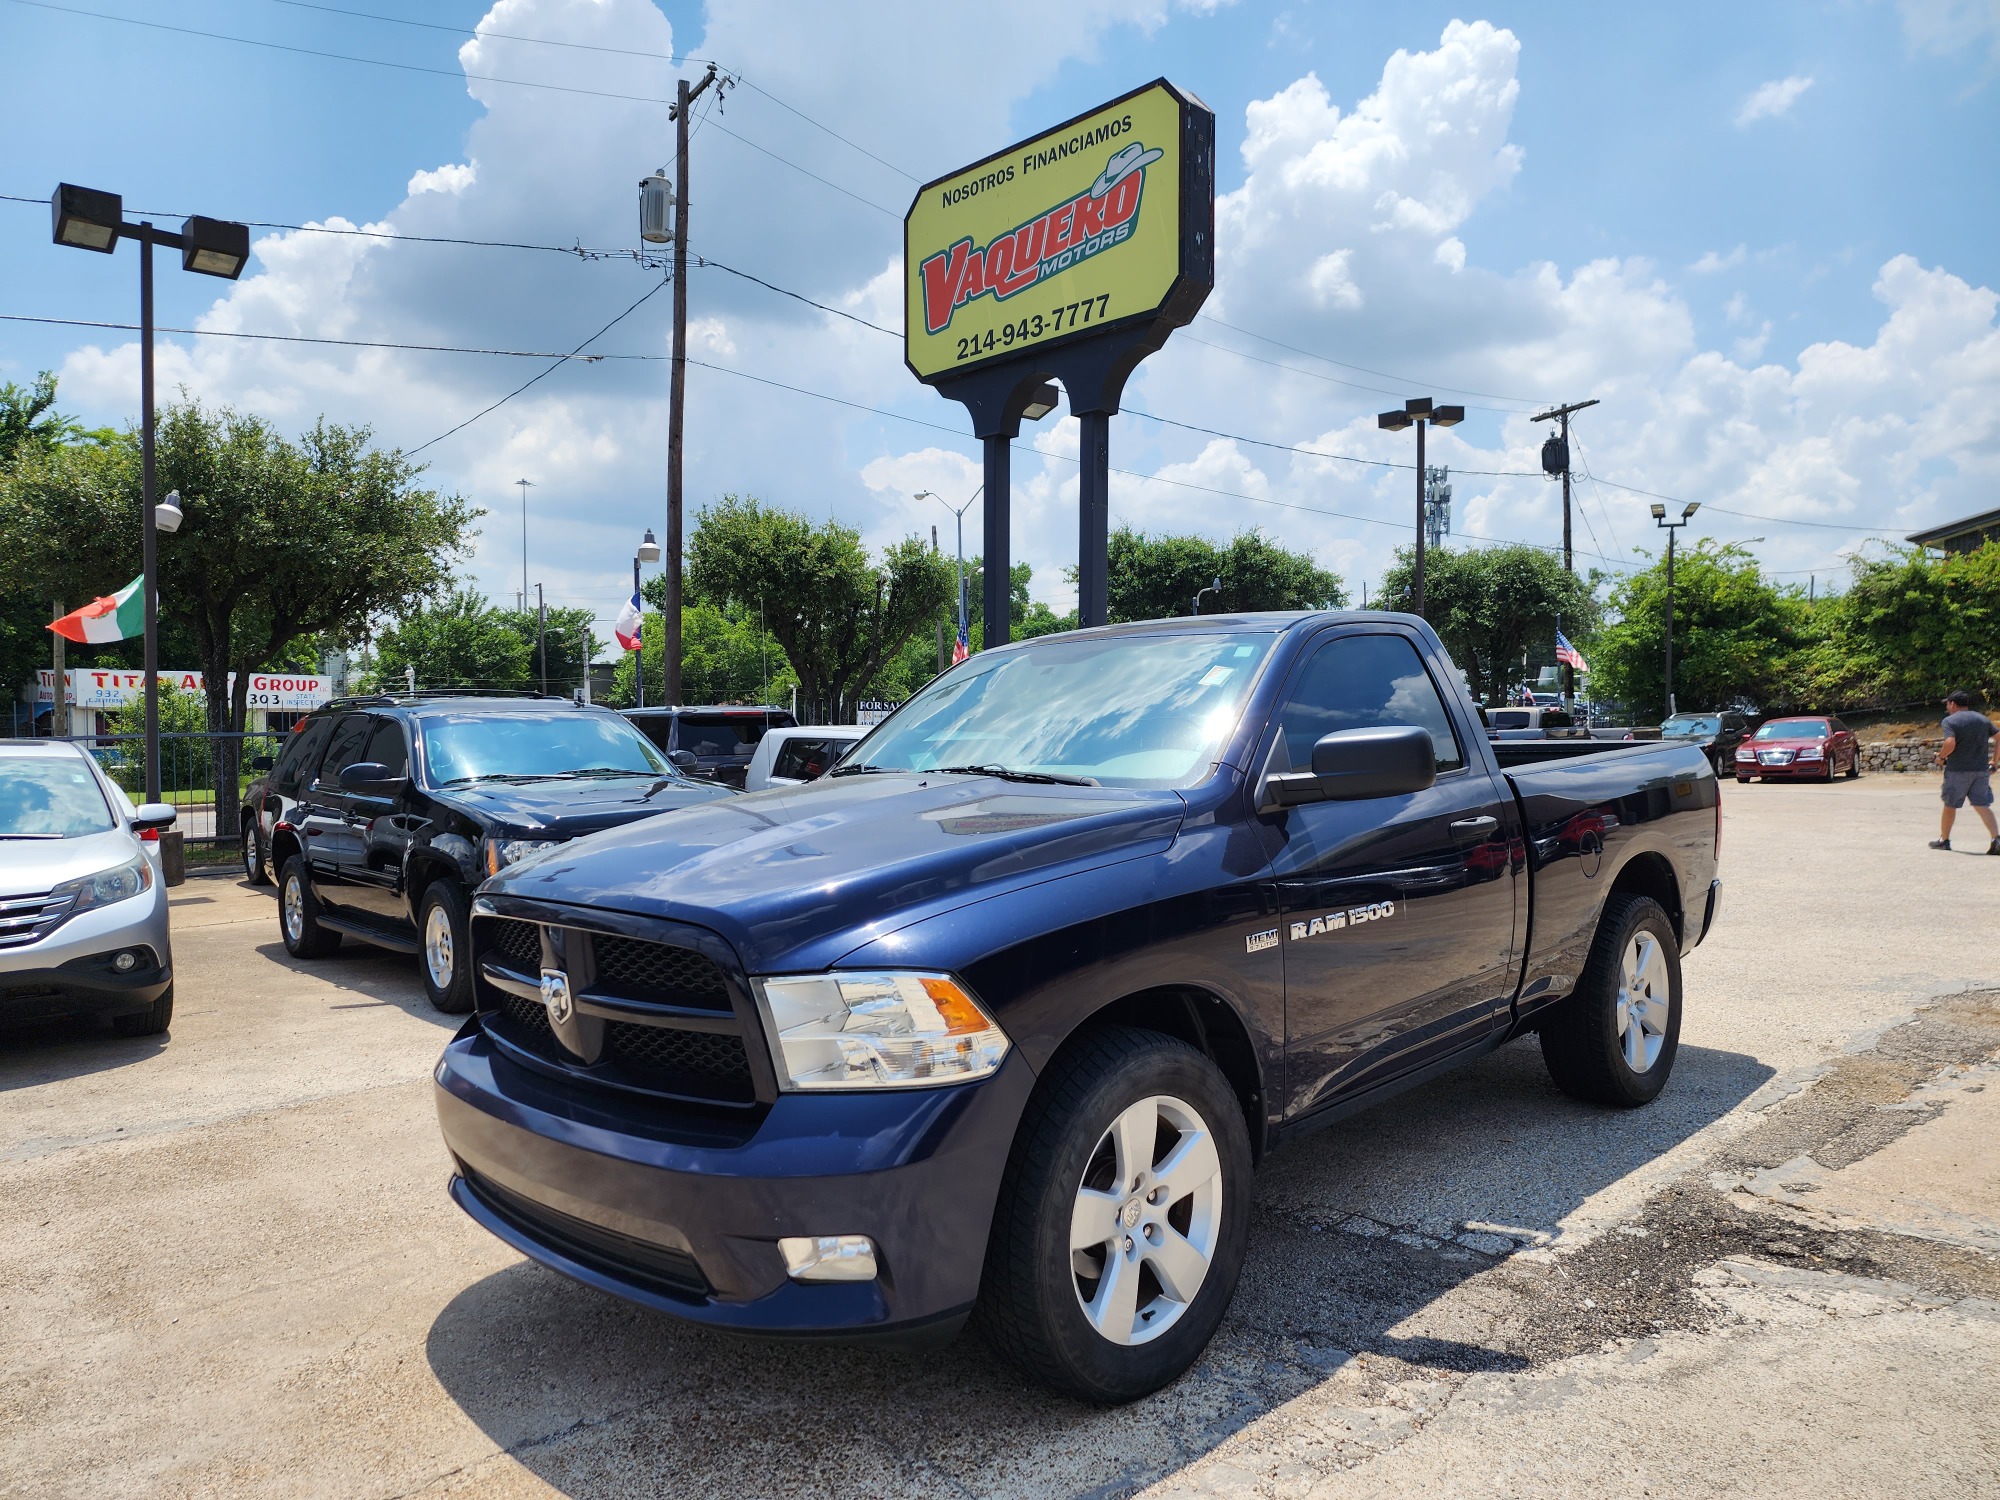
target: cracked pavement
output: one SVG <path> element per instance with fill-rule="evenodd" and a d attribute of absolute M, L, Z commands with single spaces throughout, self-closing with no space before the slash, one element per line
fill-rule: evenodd
<path fill-rule="evenodd" d="M 1936 801 L 1931 781 L 1872 775 L 1852 784 L 1726 788 L 1721 927 L 1686 963 L 1687 1009 L 1677 1075 L 1653 1107 L 1617 1114 L 1568 1101 L 1549 1085 L 1532 1039 L 1277 1153 L 1260 1174 L 1249 1264 L 1231 1314 L 1203 1362 L 1176 1387 L 1117 1412 L 1085 1409 L 1029 1386 L 970 1339 L 925 1356 L 740 1342 L 694 1331 L 540 1271 L 452 1209 L 429 1098 L 429 1066 L 454 1027 L 425 1006 L 411 960 L 357 950 L 308 966 L 284 958 L 269 894 L 207 876 L 174 893 L 180 1013 L 166 1042 L 49 1026 L 0 1038 L 0 1495 L 1304 1495 L 2000 1494 L 2000 1152 L 2000 992 L 1981 944 L 2000 905 L 2000 860 L 1942 859 L 1924 848 Z"/>

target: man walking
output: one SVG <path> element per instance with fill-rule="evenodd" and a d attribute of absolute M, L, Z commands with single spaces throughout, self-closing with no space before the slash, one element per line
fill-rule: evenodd
<path fill-rule="evenodd" d="M 1945 698 L 1946 716 L 1941 723 L 1945 736 L 1936 759 L 1944 769 L 1940 839 L 1931 842 L 1930 848 L 1949 851 L 1951 833 L 1957 810 L 1969 800 L 1990 836 L 1988 855 L 2000 855 L 2000 825 L 1996 825 L 1991 777 L 1995 767 L 1995 727 L 1985 715 L 1972 711 L 1970 694 L 1958 689 Z"/>

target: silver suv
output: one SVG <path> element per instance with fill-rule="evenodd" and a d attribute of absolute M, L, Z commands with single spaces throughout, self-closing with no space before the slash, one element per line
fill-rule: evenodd
<path fill-rule="evenodd" d="M 168 906 L 157 835 L 175 820 L 175 809 L 163 803 L 135 807 L 81 747 L 62 741 L 0 741 L 0 1025 L 65 1013 L 107 1017 L 123 1036 L 165 1033 L 174 1008 Z"/>

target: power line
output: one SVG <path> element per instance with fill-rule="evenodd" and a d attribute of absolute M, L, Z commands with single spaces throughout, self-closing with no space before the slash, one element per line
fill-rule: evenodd
<path fill-rule="evenodd" d="M 502 39 L 524 43 L 638 58 L 674 64 L 691 61 L 701 63 L 709 60 L 688 55 L 665 54 L 652 51 L 555 40 L 423 21 L 314 3 L 309 0 L 269 0 L 269 2 L 299 9 L 478 38 Z"/>
<path fill-rule="evenodd" d="M 1397 396 L 1401 393 L 1386 387 L 1367 385 L 1262 357 L 1203 339 L 1184 332 L 1180 335 L 1180 341 L 1192 343 L 1252 362 L 1350 389 L 1382 395 Z M 1508 415 L 1526 414 L 1509 408 L 1492 407 L 1469 403 L 1480 409 Z M 1429 387 L 1448 391 L 1451 387 Z"/>
<path fill-rule="evenodd" d="M 1857 526 L 1840 523 L 1830 523 L 1740 511 L 1704 502 L 1702 507 L 1722 514 L 1776 524 L 1785 524 L 1893 537 L 1897 533 L 1891 528 Z M 1593 479 L 1598 482 L 1629 493 L 1676 504 L 1686 504 L 1677 497 L 1638 488 L 1608 479 Z"/>
<path fill-rule="evenodd" d="M 1544 404 L 1530 399 L 1472 389 L 1435 381 L 1417 381 L 1395 374 L 1335 359 L 1239 326 L 1207 313 L 1198 313 L 1198 320 L 1212 323 L 1266 343 L 1333 365 L 1396 382 L 1401 386 L 1440 390 L 1452 394 L 1472 395 L 1528 406 Z"/>
<path fill-rule="evenodd" d="M 900 339 L 903 334 L 850 313 L 827 305 L 759 277 L 711 259 L 696 256 L 696 263 L 700 266 L 718 269 L 837 317 L 843 318 L 878 332 Z"/>
<path fill-rule="evenodd" d="M 589 345 L 671 283 L 669 278 L 655 284 L 636 301 L 601 328 L 580 343 L 570 354 L 562 356 L 522 385 L 440 435 L 404 452 L 410 457 L 452 436 L 518 396 L 555 370 L 576 357 Z"/>
<path fill-rule="evenodd" d="M 521 358 L 565 360 L 576 359 L 590 363 L 609 361 L 663 361 L 666 356 L 642 354 L 592 354 L 584 355 L 484 347 L 452 346 L 272 334 L 212 329 L 196 329 L 155 325 L 155 332 L 245 340 L 419 352 L 439 352 Z M 0 314 L 0 321 L 138 332 L 139 324 L 8 314 Z"/>
<path fill-rule="evenodd" d="M 900 211 L 887 208 L 824 177 L 752 141 L 717 121 L 714 127 L 719 131 L 755 151 L 790 168 L 795 171 L 900 223 L 904 216 Z"/>

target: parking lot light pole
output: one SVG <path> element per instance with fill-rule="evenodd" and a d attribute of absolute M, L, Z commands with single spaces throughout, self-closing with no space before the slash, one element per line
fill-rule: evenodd
<path fill-rule="evenodd" d="M 1675 535 L 1677 530 L 1687 525 L 1700 506 L 1700 502 L 1688 502 L 1679 521 L 1667 521 L 1665 504 L 1656 502 L 1650 507 L 1657 526 L 1668 530 L 1665 621 L 1665 656 L 1664 661 L 1666 717 L 1671 718 L 1676 711 L 1673 684 L 1673 622 Z"/>
<path fill-rule="evenodd" d="M 1398 431 L 1415 426 L 1417 438 L 1416 474 L 1416 521 L 1411 608 L 1412 613 L 1423 615 L 1425 607 L 1426 478 L 1425 429 L 1427 425 L 1449 427 L 1464 420 L 1464 406 L 1435 406 L 1432 398 L 1409 398 L 1402 409 L 1378 414 L 1378 427 L 1383 430 Z"/>
<path fill-rule="evenodd" d="M 959 635 L 967 640 L 969 649 L 969 623 L 963 549 L 963 517 L 984 491 L 983 483 L 961 507 L 953 507 L 942 497 L 930 491 L 917 492 L 914 499 L 932 498 L 953 512 L 957 521 L 957 624 Z"/>
<path fill-rule="evenodd" d="M 158 712 L 157 626 L 158 618 L 157 532 L 160 528 L 155 506 L 155 430 L 152 249 L 156 244 L 181 251 L 183 270 L 235 280 L 240 276 L 250 254 L 247 225 L 197 216 L 189 217 L 178 232 L 157 229 L 149 220 L 135 223 L 124 221 L 121 195 L 60 183 L 52 196 L 52 236 L 55 244 L 111 254 L 122 236 L 140 245 L 142 490 L 143 661 L 145 744 L 145 796 L 148 803 L 161 800 Z M 177 509 L 167 530 L 180 524 Z"/>
<path fill-rule="evenodd" d="M 640 570 L 642 562 L 648 563 L 657 562 L 661 555 L 661 549 L 649 527 L 634 554 L 634 597 L 639 600 L 639 645 L 634 652 L 635 682 L 635 707 L 644 708 L 643 651 L 643 599 L 640 594 L 641 583 Z"/>

